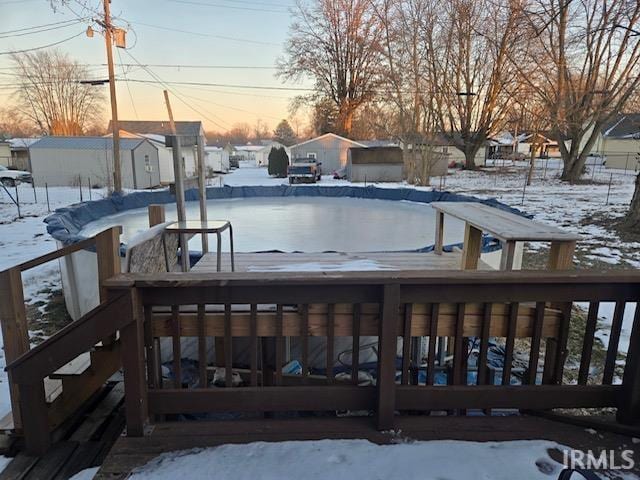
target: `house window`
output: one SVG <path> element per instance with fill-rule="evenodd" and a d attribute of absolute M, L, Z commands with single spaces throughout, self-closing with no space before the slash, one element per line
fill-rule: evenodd
<path fill-rule="evenodd" d="M 443 153 L 447 154 L 448 152 L 448 146 L 443 146 L 442 151 Z"/>
<path fill-rule="evenodd" d="M 307 158 L 316 159 L 317 159 L 317 153 L 315 152 L 310 152 L 307 154 Z"/>

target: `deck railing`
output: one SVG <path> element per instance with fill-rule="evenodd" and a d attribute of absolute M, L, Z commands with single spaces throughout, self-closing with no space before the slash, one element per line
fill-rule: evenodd
<path fill-rule="evenodd" d="M 114 226 L 94 236 L 15 266 L 0 272 L 0 323 L 2 330 L 9 381 L 12 412 L 2 423 L 2 428 L 20 434 L 27 431 L 37 416 L 42 422 L 30 436 L 32 440 L 38 436 L 44 439 L 49 437 L 49 431 L 59 426 L 72 416 L 81 404 L 94 394 L 120 366 L 119 344 L 106 336 L 102 337 L 90 344 L 82 345 L 83 349 L 71 357 L 67 354 L 75 349 L 56 350 L 60 337 L 66 337 L 66 343 L 72 336 L 67 338 L 71 327 L 76 328 L 79 322 L 73 322 L 70 327 L 62 330 L 36 347 L 31 348 L 22 277 L 23 272 L 87 249 L 95 249 L 97 265 L 97 285 L 101 287 L 104 280 L 120 273 L 119 237 L 121 228 Z M 91 352 L 90 368 L 84 371 L 83 375 L 71 373 L 54 374 L 58 368 L 63 366 L 80 354 L 94 349 L 94 345 L 101 340 L 106 341 L 100 350 Z M 30 370 L 34 363 L 44 362 L 46 372 Z M 106 289 L 100 288 L 100 302 L 107 302 Z M 25 370 L 28 374 L 26 381 L 22 374 Z M 103 308 L 112 309 L 113 305 L 109 304 Z M 37 403 L 31 402 L 34 398 L 38 398 Z M 26 364 L 26 369 L 19 365 Z"/>
<path fill-rule="evenodd" d="M 530 409 L 616 407 L 620 422 L 633 423 L 640 419 L 640 307 L 636 312 L 621 385 L 613 382 L 625 303 L 640 301 L 640 273 L 499 272 L 372 272 L 330 274 L 294 273 L 122 275 L 106 282 L 111 296 L 126 295 L 129 319 L 120 334 L 123 345 L 128 435 L 142 435 L 146 421 L 165 415 L 229 411 L 275 412 L 284 411 L 373 410 L 379 429 L 393 428 L 395 410 L 449 410 L 509 408 Z M 563 384 L 572 305 L 575 301 L 590 303 L 584 331 L 576 382 Z M 602 380 L 589 377 L 599 302 L 616 302 Z M 376 386 L 358 386 L 359 339 L 363 336 L 377 336 Z M 199 388 L 186 388 L 182 381 L 182 338 L 192 336 L 197 342 Z M 334 376 L 334 342 L 337 337 L 352 337 L 351 381 Z M 234 356 L 233 345 L 237 336 L 248 341 L 250 354 L 244 374 L 245 386 L 233 387 L 232 369 Z M 327 338 L 326 372 L 316 376 L 309 368 L 309 338 L 316 336 Z M 211 337 L 215 337 L 217 364 L 225 367 L 226 388 L 212 388 L 207 353 Z M 294 337 L 300 346 L 301 375 L 284 375 L 286 338 Z M 174 382 L 163 378 L 157 340 L 167 337 L 172 341 Z M 488 363 L 489 339 L 497 337 L 504 345 L 504 368 L 500 380 Z M 477 380 L 469 385 L 467 338 L 476 337 L 479 342 Z M 516 381 L 513 347 L 519 337 L 526 339 L 531 349 Z M 427 337 L 426 355 L 421 358 L 416 339 Z M 448 338 L 450 359 L 438 354 Z M 446 376 L 446 385 L 435 385 L 438 371 Z M 273 347 L 273 358 L 259 354 Z"/>

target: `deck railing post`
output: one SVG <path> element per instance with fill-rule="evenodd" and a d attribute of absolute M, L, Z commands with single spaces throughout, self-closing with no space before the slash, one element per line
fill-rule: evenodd
<path fill-rule="evenodd" d="M 395 395 L 395 379 L 396 367 L 395 362 L 396 354 L 400 299 L 400 284 L 388 284 L 383 286 L 383 296 L 381 310 L 382 314 L 379 324 L 379 341 L 377 387 L 377 429 L 382 430 L 388 430 L 394 427 Z"/>
<path fill-rule="evenodd" d="M 144 330 L 143 326 L 144 318 L 143 308 L 136 289 L 131 289 L 129 294 L 130 306 L 129 310 L 130 322 L 121 330 L 122 354 L 122 362 L 124 370 L 125 400 L 125 413 L 128 436 L 144 436 L 144 426 L 148 418 L 147 401 L 148 390 L 145 375 L 144 336 Z"/>
<path fill-rule="evenodd" d="M 640 423 L 640 303 L 636 310 L 630 338 L 622 384 L 622 395 L 621 404 L 618 408 L 617 413 L 617 420 L 622 423 L 629 424 L 636 424 Z"/>
<path fill-rule="evenodd" d="M 103 287 L 103 282 L 121 272 L 120 247 L 120 236 L 122 229 L 119 225 L 103 231 L 95 236 L 98 267 L 98 277 L 100 297 L 100 303 L 106 301 L 107 297 L 107 291 Z"/>
<path fill-rule="evenodd" d="M 30 347 L 21 273 L 20 268 L 16 267 L 0 272 L 0 324 L 4 341 L 4 351 L 6 364 L 9 364 L 28 351 Z M 18 387 L 13 382 L 9 372 L 10 395 L 14 427 L 18 430 L 22 428 Z"/>
<path fill-rule="evenodd" d="M 152 204 L 148 206 L 148 214 L 149 226 L 152 227 L 165 222 L 165 206 L 161 204 Z"/>
<path fill-rule="evenodd" d="M 23 411 L 28 412 L 22 419 L 23 431 L 27 453 L 31 455 L 40 455 L 44 454 L 51 444 L 48 416 L 43 378 L 31 383 L 18 385 L 20 396 L 20 402 Z"/>

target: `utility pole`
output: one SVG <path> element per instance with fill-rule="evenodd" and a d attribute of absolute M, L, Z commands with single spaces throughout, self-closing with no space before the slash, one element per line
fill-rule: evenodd
<path fill-rule="evenodd" d="M 104 10 L 104 23 L 107 57 L 112 117 L 113 147 L 113 154 L 114 168 L 113 172 L 114 178 L 114 192 L 122 192 L 121 162 L 120 164 L 120 149 L 119 128 L 116 95 L 116 91 L 114 70 L 112 46 L 112 29 L 110 13 L 110 0 L 103 0 Z"/>

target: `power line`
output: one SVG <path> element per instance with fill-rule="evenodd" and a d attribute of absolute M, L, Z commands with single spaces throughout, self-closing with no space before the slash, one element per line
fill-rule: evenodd
<path fill-rule="evenodd" d="M 207 86 L 231 88 L 253 89 L 264 90 L 293 91 L 298 91 L 311 92 L 316 91 L 312 88 L 294 87 L 264 86 L 250 85 L 224 84 L 201 82 L 168 81 L 164 83 L 175 85 L 202 86 Z M 136 82 L 147 83 L 150 81 L 139 79 L 129 79 L 129 81 Z"/>
<path fill-rule="evenodd" d="M 210 118 L 191 105 L 185 100 L 173 89 L 156 74 L 150 69 L 141 64 L 128 50 L 124 51 L 153 78 L 159 83 L 163 85 L 182 103 L 190 109 L 199 115 L 213 123 L 215 125 L 226 130 L 230 127 L 221 124 L 214 120 Z"/>
<path fill-rule="evenodd" d="M 0 52 L 0 55 L 7 55 L 20 53 L 24 53 L 28 52 L 42 49 L 47 48 L 61 44 L 71 40 L 84 34 L 86 34 L 84 30 L 77 34 L 62 40 L 42 46 L 19 50 L 11 51 Z"/>
<path fill-rule="evenodd" d="M 274 70 L 278 68 L 274 66 L 266 66 L 236 65 L 206 65 L 184 64 L 159 64 L 143 63 L 144 66 L 156 68 L 174 68 L 197 69 L 231 69 L 229 70 L 237 69 L 260 70 Z M 81 66 L 94 68 L 107 67 L 106 63 L 91 64 L 89 63 L 82 63 Z M 141 67 L 137 64 L 133 63 L 118 63 L 117 66 L 126 67 Z M 0 70 L 12 70 L 17 67 L 0 67 Z"/>
<path fill-rule="evenodd" d="M 124 77 L 126 86 L 130 99 L 133 110 L 137 120 L 139 120 L 138 112 L 137 111 L 134 100 L 132 95 L 124 66 L 122 68 L 122 73 Z M 122 62 L 120 50 L 116 48 L 120 62 Z"/>
<path fill-rule="evenodd" d="M 11 30 L 0 32 L 0 35 L 4 35 L 9 34 L 31 30 L 35 30 L 47 27 L 66 24 L 71 23 L 75 23 L 80 20 L 75 19 L 71 19 L 67 20 L 45 24 L 35 26 L 27 27 Z"/>
<path fill-rule="evenodd" d="M 255 40 L 246 39 L 235 37 L 224 36 L 200 32 L 198 32 L 174 28 L 140 22 L 129 22 L 135 25 L 144 26 L 158 29 L 166 31 L 171 31 L 181 33 L 194 35 L 206 37 L 216 38 L 226 40 L 235 41 L 253 44 L 273 46 L 280 46 L 282 45 L 277 43 L 271 42 L 266 42 Z"/>
<path fill-rule="evenodd" d="M 191 0 L 168 0 L 175 3 L 194 5 L 204 6 L 218 8 L 224 8 L 238 10 L 263 12 L 267 13 L 288 14 L 288 9 L 278 10 L 273 10 L 256 8 L 248 7 L 232 6 L 219 4 L 215 4 L 195 1 Z"/>

